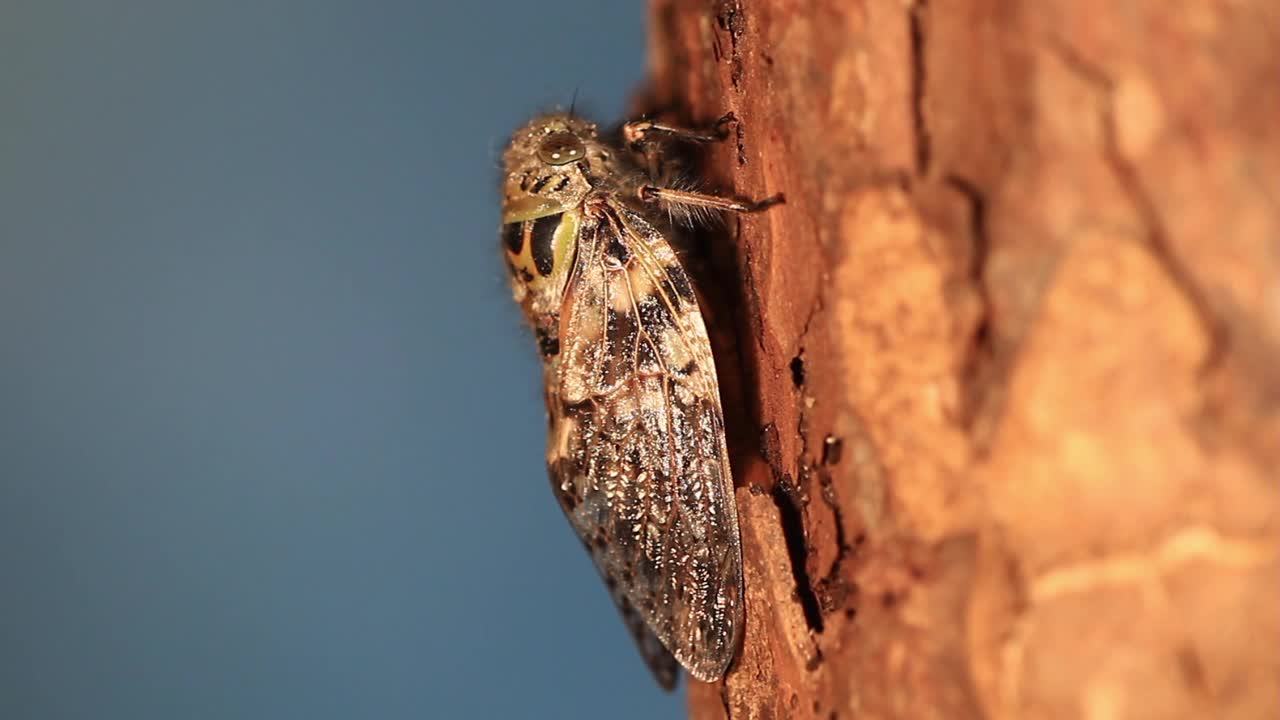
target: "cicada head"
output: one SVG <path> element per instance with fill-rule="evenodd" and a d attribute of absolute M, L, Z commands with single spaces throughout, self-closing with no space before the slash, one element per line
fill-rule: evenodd
<path fill-rule="evenodd" d="M 504 156 L 506 174 L 504 182 L 503 223 L 512 223 L 564 212 L 578 206 L 593 187 L 593 178 L 607 177 L 611 152 L 598 138 L 596 126 L 588 121 L 565 114 L 553 114 L 539 117 L 517 131 L 513 136 Z"/>

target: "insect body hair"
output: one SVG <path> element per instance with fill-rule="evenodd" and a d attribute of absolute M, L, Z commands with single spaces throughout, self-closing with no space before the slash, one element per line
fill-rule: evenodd
<path fill-rule="evenodd" d="M 681 202 L 663 198 L 655 201 L 656 205 L 665 211 L 669 225 L 673 227 L 693 228 L 704 227 L 716 227 L 722 225 L 724 220 L 722 211 L 702 205 Z M 661 188 L 693 193 L 703 193 L 705 185 L 698 176 L 688 173 L 682 173 L 663 181 Z"/>

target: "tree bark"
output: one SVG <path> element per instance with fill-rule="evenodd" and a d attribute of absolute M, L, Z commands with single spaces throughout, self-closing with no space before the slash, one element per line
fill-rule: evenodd
<path fill-rule="evenodd" d="M 785 192 L 785 204 L 731 223 L 725 259 L 700 278 L 725 297 L 707 311 L 732 337 L 718 341 L 747 570 L 747 631 L 739 659 L 722 684 L 691 683 L 693 717 L 904 718 L 1259 718 L 1280 716 L 1280 12 L 1275 0 L 1108 1 L 654 0 L 651 6 L 652 85 L 643 103 L 706 124 L 730 110 L 739 120 L 732 139 L 712 151 L 711 178 L 735 194 L 756 199 Z"/>

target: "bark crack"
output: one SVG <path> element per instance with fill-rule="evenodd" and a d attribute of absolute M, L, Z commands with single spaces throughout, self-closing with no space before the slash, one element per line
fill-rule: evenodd
<path fill-rule="evenodd" d="M 806 624 L 813 633 L 822 633 L 824 628 L 820 602 L 808 574 L 806 560 L 808 556 L 807 535 L 804 528 L 803 508 L 805 503 L 803 492 L 788 475 L 784 475 L 775 485 L 771 495 L 778 510 L 782 529 L 786 543 L 795 585 L 797 599 L 801 606 Z"/>
<path fill-rule="evenodd" d="M 1069 565 L 1048 570 L 1032 581 L 1030 589 L 1032 598 L 1039 602 L 1062 595 L 1087 592 L 1101 585 L 1141 583 L 1159 583 L 1161 577 L 1178 567 L 1193 562 L 1202 562 L 1238 569 L 1253 569 L 1273 563 L 1277 554 L 1273 544 L 1253 540 L 1227 537 L 1211 526 L 1196 525 L 1180 529 L 1149 551 L 1114 554 L 1082 563 Z"/>
<path fill-rule="evenodd" d="M 738 0 L 721 0 L 716 11 L 716 20 L 721 29 L 728 33 L 730 37 L 730 59 L 731 65 L 730 78 L 732 86 L 736 90 L 740 88 L 743 72 L 743 63 L 740 55 L 739 42 L 745 32 L 746 20 L 741 4 Z"/>
<path fill-rule="evenodd" d="M 925 60 L 926 22 L 925 16 L 928 10 L 927 0 L 918 0 L 908 12 L 911 60 L 911 108 L 915 140 L 915 172 L 922 176 L 927 174 L 931 159 L 931 145 L 924 112 L 924 102 L 927 77 Z"/>
<path fill-rule="evenodd" d="M 798 351 L 791 364 L 794 386 L 800 396 L 796 432 L 801 444 L 800 452 L 796 460 L 799 476 L 796 488 L 804 504 L 797 504 L 802 533 L 807 512 L 807 505 L 811 498 L 808 493 L 813 474 L 810 447 L 810 402 L 806 384 L 809 378 L 804 358 L 806 343 L 814 320 L 824 307 L 824 295 L 819 291 L 810 305 L 798 337 Z M 798 557 L 792 557 L 792 564 L 800 563 L 801 569 L 796 578 L 803 578 L 806 587 L 800 596 L 804 604 L 806 619 L 813 630 L 820 633 L 824 627 L 823 614 L 830 604 L 828 590 L 832 583 L 826 578 L 815 581 L 809 576 L 807 562 L 809 551 L 806 535 L 805 552 Z M 819 481 L 822 485 L 822 497 L 832 508 L 838 519 L 839 511 L 829 479 L 829 473 L 820 470 Z M 838 524 L 837 558 L 844 554 L 842 530 Z"/>
<path fill-rule="evenodd" d="M 978 418 L 989 408 L 994 399 L 992 392 L 996 377 L 1003 374 L 1003 366 L 997 367 L 994 346 L 992 300 L 984 276 L 990 248 L 990 241 L 987 223 L 987 198 L 976 184 L 957 174 L 948 174 L 943 182 L 964 198 L 969 208 L 969 230 L 971 249 L 968 271 L 969 282 L 978 296 L 980 305 L 979 316 L 962 365 L 961 373 L 967 393 L 960 417 L 960 426 L 968 431 L 975 454 L 979 459 L 985 456 L 989 443 L 985 432 L 975 432 Z"/>
<path fill-rule="evenodd" d="M 770 496 L 778 510 L 780 526 L 786 545 L 796 598 L 800 604 L 807 626 L 815 633 L 822 633 L 823 625 L 819 602 L 808 574 L 806 560 L 809 551 L 804 521 L 804 507 L 807 501 L 803 488 L 782 467 L 781 445 L 777 426 L 771 422 L 764 426 L 761 437 L 761 451 L 769 467 L 774 481 Z"/>
<path fill-rule="evenodd" d="M 1063 38 L 1050 33 L 1047 46 L 1065 65 L 1095 89 L 1099 97 L 1099 115 L 1103 136 L 1103 156 L 1142 225 L 1144 242 L 1161 268 L 1191 305 L 1198 321 L 1208 338 L 1208 349 L 1199 369 L 1201 376 L 1207 375 L 1219 366 L 1228 349 L 1229 338 L 1226 325 L 1215 314 L 1205 292 L 1196 281 L 1193 274 L 1171 246 L 1166 228 L 1157 206 L 1147 190 L 1136 167 L 1119 147 L 1114 98 L 1116 83 L 1106 72 L 1089 61 Z"/>

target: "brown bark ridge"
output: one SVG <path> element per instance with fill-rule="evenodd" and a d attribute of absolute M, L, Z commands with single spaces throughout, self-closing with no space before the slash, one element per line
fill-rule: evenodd
<path fill-rule="evenodd" d="M 1273 0 L 1006 1 L 882 0 L 653 0 L 650 19 L 653 84 L 645 102 L 705 123 L 730 110 L 740 121 L 729 141 L 712 151 L 712 178 L 742 197 L 786 194 L 786 204 L 729 224 L 730 259 L 708 280 L 729 298 L 710 319 L 737 338 L 718 343 L 718 358 L 743 390 L 725 389 L 746 566 L 747 630 L 739 659 L 723 683 L 691 685 L 691 713 L 698 718 L 1272 718 L 1280 716 L 1280 64 L 1280 5 Z"/>

